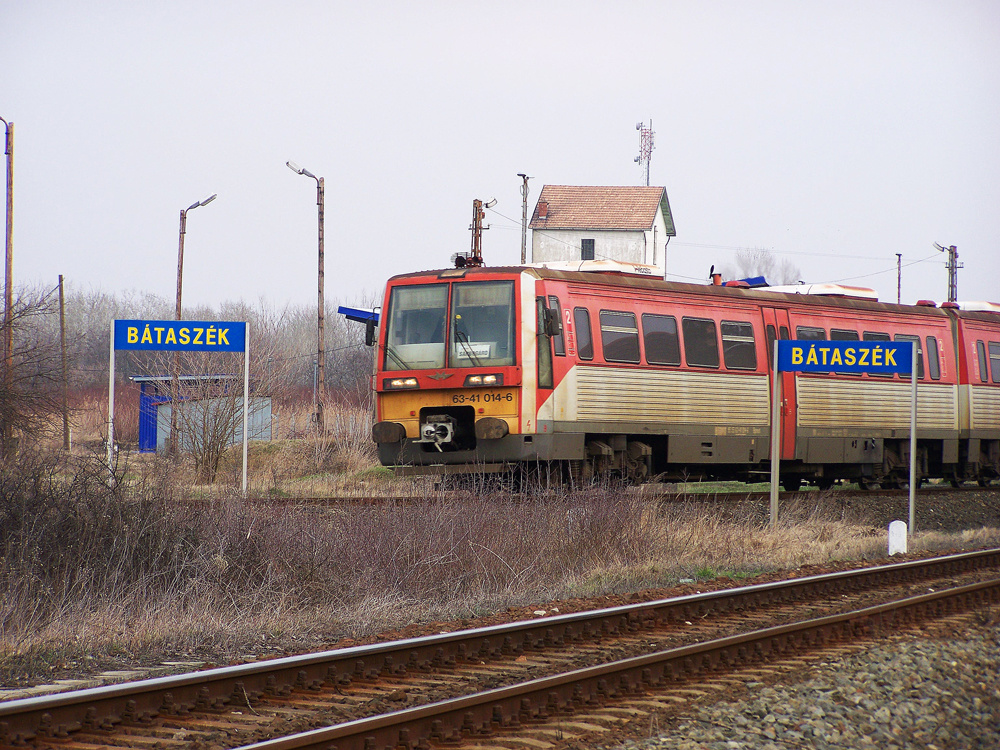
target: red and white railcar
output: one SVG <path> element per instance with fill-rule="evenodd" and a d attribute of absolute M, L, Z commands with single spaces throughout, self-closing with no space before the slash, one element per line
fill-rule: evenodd
<path fill-rule="evenodd" d="M 608 474 L 639 482 L 655 477 L 753 478 L 768 474 L 772 348 L 774 339 L 913 340 L 918 346 L 918 476 L 987 480 L 1000 475 L 1000 313 L 878 303 L 861 290 L 831 286 L 822 294 L 671 283 L 646 275 L 644 266 L 584 261 L 567 270 L 539 266 L 449 269 L 396 276 L 388 281 L 376 359 L 376 422 L 372 430 L 382 463 L 415 472 L 453 473 L 543 469 L 546 476 L 581 482 Z M 796 487 L 804 480 L 825 486 L 840 478 L 891 484 L 908 478 L 910 382 L 898 376 L 782 373 L 782 483 Z"/>

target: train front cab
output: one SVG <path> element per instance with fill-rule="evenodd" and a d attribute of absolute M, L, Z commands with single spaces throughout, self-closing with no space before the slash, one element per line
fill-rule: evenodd
<path fill-rule="evenodd" d="M 383 466 L 411 466 L 410 473 L 423 473 L 420 467 L 433 467 L 433 473 L 467 473 L 503 471 L 510 465 L 541 460 L 560 453 L 560 435 L 537 434 L 535 416 L 539 367 L 551 369 L 551 360 L 539 362 L 538 351 L 551 351 L 550 335 L 558 329 L 558 321 L 536 300 L 535 277 L 519 268 L 464 268 L 395 277 L 388 284 L 376 359 L 376 420 L 372 432 Z"/>

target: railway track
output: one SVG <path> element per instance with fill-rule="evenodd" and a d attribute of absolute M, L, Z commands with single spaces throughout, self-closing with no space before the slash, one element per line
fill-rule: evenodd
<path fill-rule="evenodd" d="M 312 496 L 268 498 L 267 504 L 293 505 L 297 504 L 320 505 L 402 505 L 425 502 L 429 499 L 442 499 L 461 500 L 479 497 L 467 491 L 429 490 L 424 493 L 410 493 L 397 495 L 356 493 L 325 496 Z M 625 489 L 626 494 L 637 498 L 670 502 L 706 502 L 733 503 L 747 501 L 769 501 L 770 495 L 768 491 L 710 492 L 679 491 L 656 485 L 642 485 Z M 813 490 L 792 492 L 779 492 L 779 499 L 785 501 L 796 499 L 822 499 L 827 502 L 832 502 L 878 497 L 907 498 L 909 493 L 907 489 L 842 489 L 826 491 Z M 999 490 L 1000 486 L 991 485 L 984 488 L 977 485 L 957 487 L 934 486 L 932 491 L 937 495 L 952 496 L 981 493 L 990 489 Z M 927 493 L 932 488 L 924 487 L 920 492 Z"/>
<path fill-rule="evenodd" d="M 982 606 L 1000 599 L 1000 550 L 988 550 L 675 598 L 671 599 L 216 669 L 0 704 L 0 748 L 190 747 L 223 748 L 262 743 L 258 747 L 425 748 L 487 741 L 492 734 L 546 736 L 545 722 L 587 725 L 573 716 L 615 715 L 616 704 L 649 700 L 707 672 L 715 674 L 775 658 L 786 658 L 796 650 L 859 637 L 916 619 Z"/>

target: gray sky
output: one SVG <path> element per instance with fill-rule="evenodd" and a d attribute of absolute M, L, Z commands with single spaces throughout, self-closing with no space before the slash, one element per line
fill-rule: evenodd
<path fill-rule="evenodd" d="M 316 183 L 285 168 L 293 160 L 326 180 L 327 298 L 351 302 L 379 292 L 392 274 L 446 266 L 452 253 L 469 250 L 472 199 L 497 197 L 482 244 L 487 265 L 516 264 L 520 255 L 520 171 L 532 175 L 530 207 L 543 184 L 640 185 L 638 120 L 654 123 L 651 185 L 666 185 L 678 232 L 668 250 L 668 278 L 708 282 L 709 266 L 730 264 L 738 248 L 767 248 L 798 266 L 806 282 L 837 281 L 875 287 L 883 300 L 896 300 L 896 253 L 903 253 L 903 301 L 947 299 L 947 275 L 935 242 L 960 249 L 959 299 L 1000 299 L 1000 4 L 992 1 L 680 2 L 378 2 L 131 2 L 0 0 L 0 116 L 15 122 L 14 283 L 55 284 L 60 272 L 76 289 L 143 290 L 174 299 L 179 211 L 214 191 L 219 200 L 189 213 L 185 248 L 184 305 L 264 298 L 273 305 L 316 303 Z"/>

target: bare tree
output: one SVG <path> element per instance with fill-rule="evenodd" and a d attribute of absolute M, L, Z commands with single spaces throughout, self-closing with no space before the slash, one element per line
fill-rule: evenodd
<path fill-rule="evenodd" d="M 58 318 L 58 305 L 50 291 L 31 290 L 21 292 L 14 301 L 9 322 L 0 323 L 0 327 L 11 325 L 13 344 L 8 370 L 6 362 L 0 363 L 0 435 L 35 441 L 44 435 L 49 425 L 46 417 L 59 409 L 61 404 L 58 386 L 61 378 L 61 361 L 58 336 L 51 336 L 39 322 L 47 317 Z M 16 453 L 14 444 L 1 446 L 3 459 L 8 461 Z"/>
<path fill-rule="evenodd" d="M 727 265 L 723 267 L 723 275 L 728 278 L 746 278 L 758 276 L 764 276 L 770 285 L 777 285 L 796 284 L 801 278 L 801 271 L 792 262 L 785 258 L 777 259 L 771 249 L 757 247 L 737 250 L 734 260 L 735 268 Z"/>
<path fill-rule="evenodd" d="M 193 457 L 199 482 L 214 483 L 227 448 L 242 439 L 244 392 L 244 354 L 202 352 L 184 352 L 180 356 L 181 385 L 177 401 L 169 407 L 175 410 L 180 449 Z M 270 430 L 265 399 L 282 396 L 288 387 L 290 363 L 287 358 L 276 356 L 275 344 L 282 320 L 263 305 L 255 310 L 242 303 L 230 303 L 221 308 L 225 319 L 248 322 L 250 389 L 247 419 L 249 440 L 265 439 Z M 161 354 L 153 365 L 160 375 L 171 371 L 173 355 Z M 200 319 L 210 320 L 216 317 L 205 310 L 197 310 Z M 168 417 L 162 423 L 164 427 L 172 422 Z"/>

